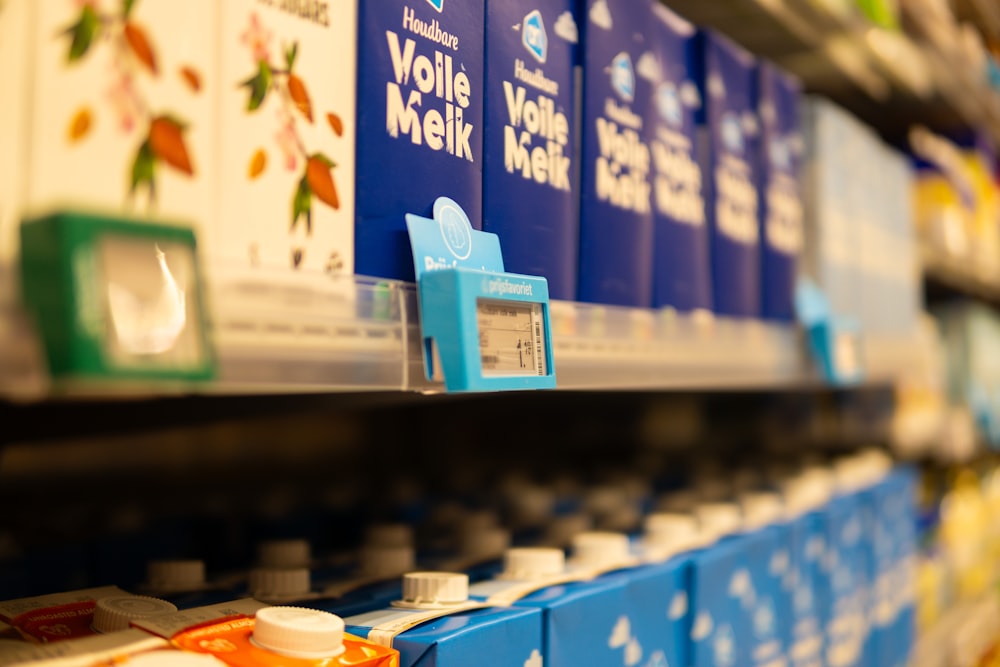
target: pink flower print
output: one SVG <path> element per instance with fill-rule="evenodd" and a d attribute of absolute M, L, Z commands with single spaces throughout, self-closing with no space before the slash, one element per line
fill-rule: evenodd
<path fill-rule="evenodd" d="M 250 48 L 255 62 L 269 62 L 270 56 L 269 49 L 272 33 L 263 26 L 257 14 L 253 13 L 250 17 L 250 22 L 248 27 L 241 37 L 241 42 Z"/>
<path fill-rule="evenodd" d="M 275 136 L 277 142 L 284 156 L 285 168 L 290 171 L 295 171 L 297 166 L 298 152 L 298 139 L 295 126 L 295 119 L 286 111 L 281 108 L 278 112 L 280 127 Z"/>
<path fill-rule="evenodd" d="M 141 112 L 137 99 L 136 93 L 133 87 L 131 75 L 123 72 L 116 78 L 115 82 L 108 90 L 106 94 L 113 109 L 123 132 L 130 132 L 136 125 Z"/>

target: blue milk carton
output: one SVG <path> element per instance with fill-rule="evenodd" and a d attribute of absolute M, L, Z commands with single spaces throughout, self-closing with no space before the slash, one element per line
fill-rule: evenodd
<path fill-rule="evenodd" d="M 719 34 L 707 30 L 700 33 L 701 47 L 699 69 L 701 94 L 704 104 L 698 119 L 705 131 L 703 139 L 707 144 L 704 172 L 707 176 L 707 216 L 710 226 L 714 312 L 727 316 L 756 317 L 760 315 L 759 181 L 756 61 L 752 55 Z"/>
<path fill-rule="evenodd" d="M 759 110 L 761 133 L 759 164 L 761 177 L 761 284 L 762 288 L 761 311 L 765 319 L 789 322 L 795 320 L 794 295 L 798 259 L 803 245 L 803 210 L 800 175 L 803 141 L 799 118 L 800 82 L 792 76 L 769 62 L 761 62 L 759 69 Z"/>
<path fill-rule="evenodd" d="M 824 592 L 829 589 L 828 578 L 825 573 L 825 557 L 827 541 L 825 507 L 829 501 L 832 485 L 828 474 L 813 470 L 790 478 L 783 486 L 785 514 L 790 534 L 790 569 L 782 583 L 791 600 L 791 619 L 787 624 L 786 654 L 789 667 L 821 667 L 824 657 L 824 630 L 827 618 Z"/>
<path fill-rule="evenodd" d="M 534 608 L 496 607 L 469 600 L 468 578 L 465 574 L 436 572 L 415 572 L 403 576 L 402 599 L 385 608 L 345 619 L 347 632 L 399 650 L 401 667 L 439 667 L 479 665 L 542 667 L 542 620 L 540 610 Z"/>
<path fill-rule="evenodd" d="M 654 113 L 650 114 L 647 135 L 653 161 L 653 187 L 655 242 L 654 269 L 654 307 L 673 307 L 678 310 L 710 309 L 712 304 L 709 241 L 703 186 L 703 174 L 697 150 L 695 115 L 702 102 L 694 79 L 697 42 L 695 28 L 658 2 L 654 2 L 652 27 L 657 36 L 653 44 L 659 70 L 653 94 Z"/>
<path fill-rule="evenodd" d="M 541 608 L 544 620 L 544 657 L 546 665 L 650 665 L 683 664 L 686 640 L 687 596 L 686 592 L 687 560 L 680 558 L 644 564 L 630 555 L 628 538 L 622 534 L 593 532 L 579 534 L 574 540 L 574 555 L 569 570 L 565 569 L 563 551 L 550 548 L 518 548 L 507 551 L 504 572 L 495 579 L 473 587 L 473 593 L 493 602 Z"/>
<path fill-rule="evenodd" d="M 580 301 L 649 308 L 653 301 L 653 221 L 651 201 L 651 152 L 645 141 L 647 117 L 651 107 L 652 80 L 656 74 L 656 60 L 652 53 L 651 12 L 649 0 L 586 0 L 585 15 L 580 16 L 583 38 L 584 83 L 583 88 L 580 247 L 578 297 Z"/>
<path fill-rule="evenodd" d="M 791 570 L 792 529 L 784 519 L 784 507 L 781 495 L 768 491 L 746 492 L 740 497 L 745 535 L 745 561 L 754 586 L 755 598 L 751 612 L 751 658 L 754 665 L 788 665 L 788 648 L 790 644 L 790 628 L 793 616 L 793 598 L 785 584 Z"/>
<path fill-rule="evenodd" d="M 893 610 L 894 621 L 889 627 L 889 633 L 892 638 L 892 649 L 890 655 L 884 657 L 880 655 L 880 664 L 896 667 L 908 664 L 911 652 L 916 641 L 916 610 L 915 591 L 917 575 L 918 542 L 917 531 L 917 497 L 918 471 L 908 465 L 896 469 L 889 479 L 893 491 L 890 504 L 895 548 L 894 567 L 890 578 L 893 583 L 891 589 L 895 595 Z"/>
<path fill-rule="evenodd" d="M 385 0 L 359 3 L 357 186 L 355 237 L 355 265 L 357 274 L 409 280 L 415 279 L 404 214 L 429 215 L 436 197 L 449 196 L 473 215 L 473 227 L 482 228 L 476 212 L 482 210 L 482 187 L 484 96 L 484 3 L 448 0 Z"/>
<path fill-rule="evenodd" d="M 704 548 L 692 554 L 691 579 L 689 595 L 692 615 L 690 634 L 689 663 L 692 667 L 734 667 L 741 658 L 749 660 L 749 652 L 745 642 L 746 615 L 743 606 L 743 599 L 749 600 L 751 585 L 749 573 L 741 566 L 744 546 L 742 535 L 738 534 L 741 528 L 741 514 L 737 505 L 721 503 L 703 503 L 694 508 L 704 542 Z"/>
<path fill-rule="evenodd" d="M 562 549 L 538 547 L 510 548 L 505 555 L 503 572 L 494 579 L 474 585 L 469 592 L 473 596 L 491 603 L 538 609 L 542 615 L 543 663 L 550 667 L 558 665 L 613 665 L 622 660 L 633 635 L 625 613 L 625 581 L 621 577 L 599 576 L 593 571 L 567 571 Z"/>
<path fill-rule="evenodd" d="M 486 87 L 484 147 L 483 230 L 500 235 L 506 269 L 512 272 L 546 277 L 552 299 L 574 300 L 576 295 L 579 219 L 579 127 L 578 32 L 574 0 L 517 1 L 493 0 L 486 2 Z"/>
<path fill-rule="evenodd" d="M 831 667 L 852 667 L 866 664 L 866 647 L 868 631 L 866 594 L 870 555 L 864 541 L 864 507 L 859 494 L 848 493 L 835 498 L 827 505 L 827 548 L 824 565 L 830 586 L 822 598 L 829 609 L 825 630 L 825 664 Z"/>

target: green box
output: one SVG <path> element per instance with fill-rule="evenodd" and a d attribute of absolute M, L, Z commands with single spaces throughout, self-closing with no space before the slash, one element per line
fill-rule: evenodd
<path fill-rule="evenodd" d="M 23 304 L 34 318 L 46 352 L 51 375 L 58 378 L 208 381 L 214 376 L 215 358 L 209 336 L 195 235 L 190 228 L 75 212 L 59 212 L 24 222 L 21 228 L 21 285 Z"/>

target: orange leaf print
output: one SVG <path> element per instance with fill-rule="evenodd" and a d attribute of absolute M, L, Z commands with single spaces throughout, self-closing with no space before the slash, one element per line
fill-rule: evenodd
<path fill-rule="evenodd" d="M 287 88 L 290 96 L 297 109 L 302 113 L 309 123 L 313 123 L 312 107 L 308 92 L 303 81 L 297 76 L 293 74 L 289 74 L 287 82 Z"/>
<path fill-rule="evenodd" d="M 338 137 L 342 136 L 343 132 L 343 126 L 341 118 L 337 114 L 331 113 L 327 113 L 327 120 L 333 131 Z"/>
<path fill-rule="evenodd" d="M 267 163 L 267 157 L 265 151 L 262 149 L 258 149 L 252 156 L 248 169 L 248 179 L 253 180 L 262 174 L 266 167 Z"/>
<path fill-rule="evenodd" d="M 339 209 L 339 198 L 333 178 L 330 165 L 320 158 L 315 156 L 308 158 L 306 176 L 308 184 L 314 195 L 321 201 L 335 209 Z"/>
<path fill-rule="evenodd" d="M 92 115 L 88 107 L 81 107 L 74 115 L 68 127 L 68 138 L 70 143 L 75 143 L 82 139 L 88 134 L 92 124 Z"/>
<path fill-rule="evenodd" d="M 151 124 L 149 138 L 150 146 L 155 157 L 175 169 L 189 176 L 195 173 L 184 141 L 183 128 L 174 120 L 162 116 L 154 119 Z"/>
<path fill-rule="evenodd" d="M 149 69 L 152 74 L 158 74 L 157 59 L 154 51 L 148 39 L 144 30 L 139 26 L 131 22 L 126 22 L 124 29 L 124 35 L 127 42 L 132 51 L 139 61 Z"/>
<path fill-rule="evenodd" d="M 201 89 L 201 77 L 195 69 L 189 66 L 183 66 L 179 71 L 180 75 L 192 92 L 198 93 Z"/>

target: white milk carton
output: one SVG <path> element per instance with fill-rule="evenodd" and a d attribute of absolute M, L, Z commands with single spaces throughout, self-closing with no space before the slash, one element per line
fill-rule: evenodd
<path fill-rule="evenodd" d="M 216 4 L 190 0 L 138 0 L 119 2 L 108 0 L 17 0 L 5 4 L 4 12 L 29 11 L 28 46 L 23 59 L 13 61 L 11 67 L 28 68 L 29 92 L 25 100 L 29 120 L 27 160 L 19 162 L 24 170 L 24 209 L 30 212 L 41 209 L 64 208 L 95 210 L 138 218 L 161 218 L 193 225 L 203 236 L 214 215 L 216 183 L 214 111 L 216 107 L 215 48 L 218 38 Z"/>
<path fill-rule="evenodd" d="M 213 255 L 235 267 L 259 266 L 312 272 L 351 273 L 353 269 L 355 110 L 355 86 L 357 51 L 357 1 L 335 0 L 320 2 L 285 2 L 253 0 L 223 0 L 217 37 L 220 52 L 219 87 L 220 204 L 218 226 L 212 240 Z"/>

